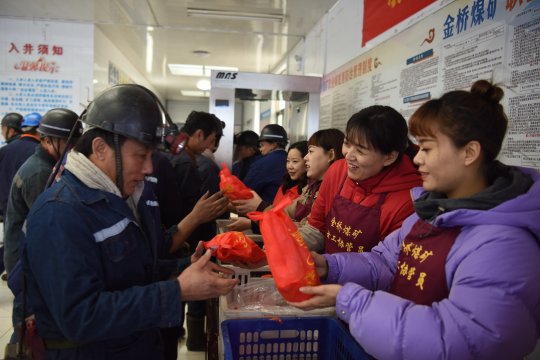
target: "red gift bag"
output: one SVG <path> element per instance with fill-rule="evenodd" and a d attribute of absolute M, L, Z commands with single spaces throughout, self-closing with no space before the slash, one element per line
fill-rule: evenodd
<path fill-rule="evenodd" d="M 204 243 L 206 249 L 217 247 L 217 249 L 213 251 L 213 255 L 223 262 L 230 262 L 239 261 L 257 264 L 258 263 L 265 259 L 266 255 L 256 243 L 242 232 L 231 231 L 216 235 L 213 239 Z"/>
<path fill-rule="evenodd" d="M 272 274 L 275 280 L 276 286 L 281 294 L 287 301 L 298 302 L 306 300 L 313 296 L 299 292 L 299 288 L 303 286 L 315 286 L 320 284 L 320 280 L 315 268 L 315 266 L 312 256 L 303 239 L 293 222 L 286 214 L 283 209 L 292 203 L 292 198 L 286 197 L 269 211 L 261 212 L 252 212 L 248 213 L 248 217 L 259 222 L 260 229 L 262 234 L 268 263 Z"/>
<path fill-rule="evenodd" d="M 223 194 L 231 201 L 236 200 L 244 200 L 251 199 L 253 195 L 250 189 L 236 176 L 232 175 L 226 164 L 222 163 L 222 168 L 219 173 L 220 181 L 219 187 Z"/>

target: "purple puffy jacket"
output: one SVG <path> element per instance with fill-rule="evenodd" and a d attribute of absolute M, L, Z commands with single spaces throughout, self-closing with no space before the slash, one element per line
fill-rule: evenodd
<path fill-rule="evenodd" d="M 530 169 L 519 169 L 535 180 L 528 192 L 488 210 L 453 210 L 437 217 L 433 225 L 444 227 L 461 226 L 461 231 L 447 256 L 445 268 L 449 297 L 430 306 L 416 304 L 387 292 L 396 272 L 400 245 L 418 218 L 416 214 L 411 215 L 403 224 L 402 228 L 395 231 L 366 254 L 344 253 L 326 255 L 329 267 L 327 283 L 338 283 L 344 285 L 338 295 L 336 305 L 337 315 L 349 324 L 351 333 L 365 350 L 378 359 L 520 359 L 533 351 L 540 333 L 540 172 Z M 420 194 L 421 188 L 412 190 L 416 199 Z"/>

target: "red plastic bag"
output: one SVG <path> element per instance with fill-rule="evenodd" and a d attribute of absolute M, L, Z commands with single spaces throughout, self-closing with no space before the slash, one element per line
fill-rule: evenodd
<path fill-rule="evenodd" d="M 251 199 L 253 195 L 250 189 L 236 176 L 232 175 L 226 164 L 222 163 L 222 168 L 219 173 L 220 181 L 219 187 L 223 194 L 231 201 L 236 200 L 244 200 Z"/>
<path fill-rule="evenodd" d="M 293 222 L 286 214 L 283 209 L 292 203 L 292 199 L 286 197 L 269 211 L 261 212 L 252 212 L 248 213 L 248 217 L 259 222 L 260 228 L 263 238 L 268 263 L 272 274 L 275 280 L 276 286 L 281 294 L 287 301 L 298 302 L 306 300 L 313 296 L 299 292 L 299 288 L 303 286 L 315 286 L 320 284 L 320 280 L 315 268 L 313 258 L 302 237 Z"/>
<path fill-rule="evenodd" d="M 204 243 L 206 249 L 214 247 L 218 248 L 213 251 L 213 255 L 217 257 L 220 261 L 227 262 L 241 261 L 255 264 L 260 262 L 267 257 L 266 255 L 256 243 L 242 232 L 230 231 L 217 235 L 212 239 Z"/>

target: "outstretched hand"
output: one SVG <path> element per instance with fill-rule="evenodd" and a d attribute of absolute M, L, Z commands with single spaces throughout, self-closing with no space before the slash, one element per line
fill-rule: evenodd
<path fill-rule="evenodd" d="M 234 270 L 220 266 L 210 261 L 212 252 L 209 248 L 205 253 L 181 273 L 177 279 L 179 283 L 181 291 L 181 299 L 185 301 L 204 300 L 226 294 L 231 291 L 239 280 L 227 278 L 227 275 L 234 275 Z M 192 260 L 196 253 L 192 256 Z"/>
<path fill-rule="evenodd" d="M 211 196 L 208 191 L 197 201 L 192 211 L 196 218 L 199 219 L 199 223 L 205 223 L 211 221 L 215 219 L 226 211 L 229 203 L 227 198 L 220 192 L 217 192 L 212 195 Z"/>
<path fill-rule="evenodd" d="M 190 259 L 192 264 L 199 260 L 203 255 L 205 251 L 204 243 L 203 241 L 199 241 L 196 248 L 194 253 L 192 254 Z"/>
<path fill-rule="evenodd" d="M 238 213 L 245 214 L 249 212 L 255 211 L 259 205 L 262 201 L 261 197 L 254 191 L 252 190 L 253 197 L 249 199 L 245 200 L 236 200 L 232 201 L 232 203 L 235 207 Z"/>
<path fill-rule="evenodd" d="M 307 300 L 300 302 L 289 302 L 290 305 L 297 307 L 304 310 L 312 310 L 314 309 L 335 306 L 337 296 L 343 285 L 332 284 L 330 285 L 325 285 L 302 287 L 299 289 L 302 293 L 314 295 L 313 297 Z"/>

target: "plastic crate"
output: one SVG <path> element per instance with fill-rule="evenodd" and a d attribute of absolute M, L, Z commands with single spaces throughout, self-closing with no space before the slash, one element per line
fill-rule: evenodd
<path fill-rule="evenodd" d="M 350 334 L 348 330 L 339 319 L 328 317 L 313 317 L 309 318 L 248 319 L 224 320 L 221 325 L 223 338 L 225 360 L 265 360 L 316 359 L 361 360 L 370 358 Z"/>
<path fill-rule="evenodd" d="M 231 300 L 232 292 L 227 295 L 223 295 L 219 297 L 219 306 L 218 315 L 220 323 L 229 319 L 250 319 L 271 318 L 277 316 L 294 318 L 308 316 L 312 317 L 335 316 L 335 307 L 317 309 L 306 311 L 288 306 L 287 308 L 277 308 L 270 312 L 263 312 L 239 308 L 240 309 L 234 309 L 229 306 Z M 235 278 L 238 278 L 240 284 L 246 284 L 255 281 L 260 281 L 260 277 L 271 273 L 268 266 L 264 266 L 256 269 L 245 269 L 227 265 L 223 266 L 228 267 L 235 271 Z M 224 359 L 224 350 L 220 326 L 220 340 L 218 344 L 219 359 Z M 293 313 L 290 312 L 292 308 Z"/>
<path fill-rule="evenodd" d="M 232 277 L 239 279 L 239 285 L 248 283 L 253 280 L 261 278 L 263 276 L 271 274 L 270 269 L 268 265 L 263 266 L 259 268 L 251 269 L 246 269 L 225 264 L 221 266 L 231 269 L 235 271 L 235 275 Z"/>
<path fill-rule="evenodd" d="M 229 294 L 220 296 L 219 305 L 219 315 L 220 321 L 229 319 L 248 318 L 258 318 L 278 316 L 298 317 L 313 316 L 321 317 L 322 316 L 335 316 L 335 307 L 331 307 L 311 310 L 303 310 L 289 306 L 278 306 L 270 308 L 265 312 L 241 308 L 234 308 L 228 305 L 232 303 L 233 290 Z M 265 266 L 255 269 L 245 269 L 228 265 L 225 266 L 232 269 L 236 272 L 234 277 L 239 279 L 239 285 L 251 283 L 254 281 L 260 281 L 261 276 L 271 274 L 269 266 Z"/>

